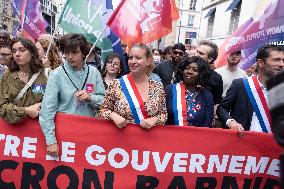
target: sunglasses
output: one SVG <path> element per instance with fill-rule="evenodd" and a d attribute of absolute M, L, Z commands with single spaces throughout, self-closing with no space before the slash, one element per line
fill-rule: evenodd
<path fill-rule="evenodd" d="M 173 51 L 173 54 L 176 55 L 183 56 L 184 54 L 184 52 L 180 51 Z"/>

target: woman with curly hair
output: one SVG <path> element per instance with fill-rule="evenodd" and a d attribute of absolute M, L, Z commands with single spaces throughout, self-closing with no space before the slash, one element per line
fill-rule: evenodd
<path fill-rule="evenodd" d="M 211 127 L 213 119 L 214 107 L 213 97 L 211 93 L 203 87 L 207 85 L 210 69 L 206 61 L 199 57 L 194 56 L 185 58 L 181 63 L 177 73 L 182 80 L 178 83 L 166 86 L 166 100 L 168 115 L 168 119 L 167 124 L 182 126 L 190 126 L 207 127 Z"/>
<path fill-rule="evenodd" d="M 51 47 L 47 58 L 46 55 L 48 49 L 49 43 L 50 45 L 50 40 L 45 38 L 41 38 L 43 39 L 39 39 L 35 44 L 39 57 L 39 58 L 42 62 L 44 68 L 49 68 L 53 70 L 62 64 L 62 62 L 60 57 L 58 48 L 56 46 L 54 42 L 53 44 L 52 42 Z"/>
<path fill-rule="evenodd" d="M 32 118 L 38 117 L 42 100 L 46 85 L 47 79 L 44 73 L 44 71 L 39 59 L 35 45 L 29 40 L 24 38 L 19 37 L 13 40 L 11 44 L 12 48 L 12 53 L 13 59 L 3 77 L 0 81 L 0 117 L 7 121 L 7 122 L 11 124 L 19 122 L 28 116 Z"/>

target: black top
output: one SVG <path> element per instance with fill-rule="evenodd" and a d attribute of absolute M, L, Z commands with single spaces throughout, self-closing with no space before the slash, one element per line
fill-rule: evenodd
<path fill-rule="evenodd" d="M 212 70 L 211 74 L 209 78 L 208 83 L 205 87 L 208 91 L 212 93 L 214 102 L 214 104 L 220 104 L 222 100 L 223 87 L 223 83 L 222 76 L 213 70 Z"/>
<path fill-rule="evenodd" d="M 220 104 L 217 109 L 217 113 L 219 120 L 223 123 L 224 127 L 228 119 L 233 119 L 244 127 L 244 130 L 248 131 L 250 128 L 253 112 L 253 108 L 251 104 L 250 100 L 247 94 L 242 77 L 241 79 L 235 79 L 232 83 L 226 94 L 226 95 Z"/>
<path fill-rule="evenodd" d="M 158 64 L 154 71 L 154 73 L 155 73 L 161 78 L 162 82 L 165 87 L 170 84 L 172 84 L 172 81 L 176 79 L 174 78 L 173 77 L 173 73 L 177 71 L 177 66 L 176 66 L 170 61 L 164 61 L 166 62 L 162 62 Z"/>

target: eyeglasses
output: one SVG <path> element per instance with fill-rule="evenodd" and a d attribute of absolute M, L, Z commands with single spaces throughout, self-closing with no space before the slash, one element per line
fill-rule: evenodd
<path fill-rule="evenodd" d="M 184 52 L 180 51 L 173 51 L 173 54 L 176 55 L 183 56 L 184 54 Z"/>
<path fill-rule="evenodd" d="M 0 57 L 2 57 L 6 59 L 7 57 L 11 55 L 12 54 L 4 53 L 0 53 Z"/>

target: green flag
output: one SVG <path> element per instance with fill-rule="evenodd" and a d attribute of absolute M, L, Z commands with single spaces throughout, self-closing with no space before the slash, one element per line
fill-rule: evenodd
<path fill-rule="evenodd" d="M 67 1 L 64 7 L 63 13 L 59 20 L 59 24 L 63 30 L 67 32 L 78 33 L 83 34 L 90 43 L 94 43 L 99 36 L 106 25 L 106 20 L 103 18 L 102 13 L 105 8 L 105 3 L 101 2 L 96 4 L 92 3 L 92 0 L 80 0 L 82 1 L 74 0 L 67 0 Z M 107 56 L 113 51 L 112 42 L 106 35 L 109 35 L 109 29 L 107 29 L 104 34 L 102 38 L 97 42 L 96 46 L 102 50 L 102 60 L 105 61 Z M 104 17 L 107 15 L 104 13 Z"/>
<path fill-rule="evenodd" d="M 82 34 L 86 37 L 89 42 L 94 43 L 99 35 L 102 31 L 103 28 L 102 25 L 101 13 L 102 7 L 96 7 L 92 5 L 94 4 L 89 3 L 85 0 L 81 1 L 75 0 L 69 0 L 67 3 L 65 8 L 61 19 L 59 22 L 59 24 L 64 31 L 69 32 Z M 97 44 L 100 46 L 102 45 L 102 40 L 99 40 Z"/>

